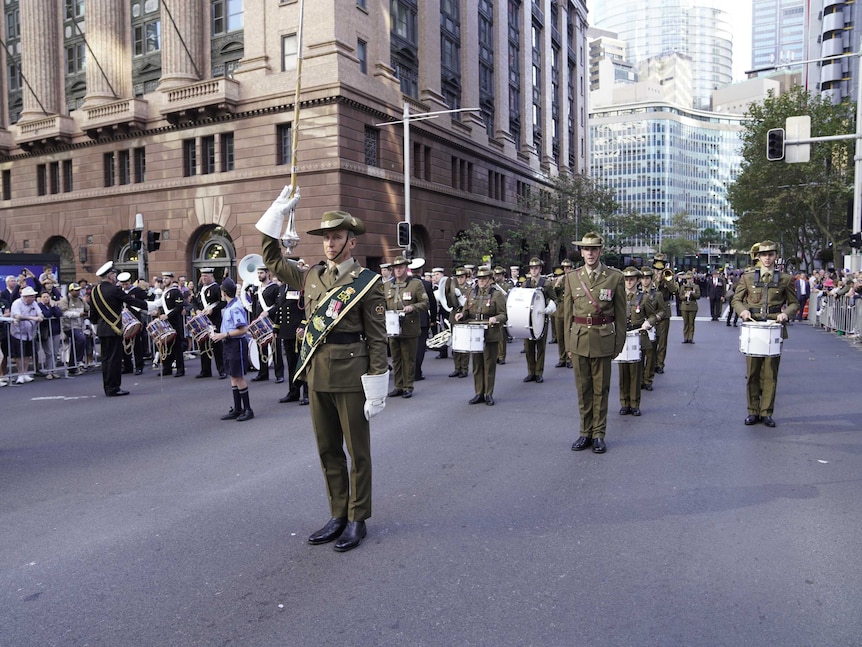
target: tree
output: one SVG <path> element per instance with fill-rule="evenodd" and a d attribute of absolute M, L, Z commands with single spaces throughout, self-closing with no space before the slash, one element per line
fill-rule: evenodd
<path fill-rule="evenodd" d="M 498 256 L 498 242 L 494 232 L 501 226 L 495 221 L 491 220 L 483 223 L 476 222 L 471 225 L 469 229 L 455 239 L 448 252 L 455 266 L 472 263 L 481 264 L 484 257 L 489 255 L 493 259 Z"/>
<path fill-rule="evenodd" d="M 621 255 L 623 247 L 645 244 L 645 241 L 654 238 L 659 232 L 661 221 L 660 216 L 656 214 L 641 214 L 636 211 L 629 211 L 605 216 L 603 220 L 605 247 L 607 251 Z"/>
<path fill-rule="evenodd" d="M 667 254 L 670 260 L 670 264 L 673 268 L 678 265 L 677 260 L 691 255 L 695 255 L 700 251 L 695 238 L 697 234 L 697 226 L 685 210 L 672 215 L 670 226 L 664 229 L 660 247 L 662 252 Z"/>
<path fill-rule="evenodd" d="M 770 162 L 766 160 L 766 134 L 769 129 L 785 126 L 786 117 L 810 114 L 812 137 L 844 135 L 855 132 L 855 105 L 849 102 L 834 105 L 829 101 L 798 86 L 777 97 L 771 92 L 763 103 L 750 106 L 742 138 L 743 143 L 741 172 L 728 191 L 728 199 L 734 211 L 739 214 L 737 222 L 741 247 L 749 248 L 753 243 L 768 239 L 778 242 L 786 257 L 798 256 L 807 268 L 819 249 L 847 239 L 846 212 L 848 201 L 853 191 L 853 140 L 811 143 L 811 160 L 807 163 Z"/>

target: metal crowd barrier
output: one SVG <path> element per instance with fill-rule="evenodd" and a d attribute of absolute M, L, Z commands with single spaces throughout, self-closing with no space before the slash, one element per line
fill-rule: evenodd
<path fill-rule="evenodd" d="M 813 307 L 809 304 L 809 322 L 816 327 L 820 327 L 829 332 L 833 332 L 838 336 L 854 336 L 854 343 L 859 343 L 862 336 L 862 299 L 857 299 L 846 295 L 838 297 L 819 291 L 812 294 Z"/>

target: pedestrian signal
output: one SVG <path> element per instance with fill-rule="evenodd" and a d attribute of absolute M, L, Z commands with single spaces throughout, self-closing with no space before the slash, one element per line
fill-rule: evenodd
<path fill-rule="evenodd" d="M 142 231 L 138 229 L 133 229 L 129 231 L 130 243 L 130 249 L 133 251 L 140 251 L 142 246 Z"/>
<path fill-rule="evenodd" d="M 785 158 L 785 132 L 784 128 L 774 128 L 767 131 L 767 160 L 772 161 L 779 161 Z"/>
<path fill-rule="evenodd" d="M 858 232 L 850 234 L 850 242 L 849 244 L 851 248 L 862 248 L 862 232 Z"/>
<path fill-rule="evenodd" d="M 152 252 L 158 250 L 160 247 L 160 234 L 159 232 L 151 230 L 147 232 L 147 251 Z"/>
<path fill-rule="evenodd" d="M 405 221 L 397 222 L 397 246 L 407 249 L 411 246 L 411 227 L 409 222 Z"/>

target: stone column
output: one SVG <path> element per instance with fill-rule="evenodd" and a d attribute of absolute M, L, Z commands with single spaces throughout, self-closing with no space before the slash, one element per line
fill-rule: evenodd
<path fill-rule="evenodd" d="M 209 42 L 209 26 L 210 6 L 202 0 L 184 0 L 180 2 L 173 0 L 166 2 L 162 0 L 160 13 L 162 34 L 162 74 L 159 86 L 161 90 L 187 85 L 209 77 L 209 70 L 205 69 L 208 59 L 204 45 Z"/>
<path fill-rule="evenodd" d="M 495 86 L 494 90 L 495 98 L 495 138 L 509 142 L 514 142 L 509 129 L 510 112 L 509 107 L 509 74 L 508 7 L 508 2 L 494 2 L 494 78 Z"/>
<path fill-rule="evenodd" d="M 86 108 L 132 97 L 131 59 L 128 54 L 131 50 L 129 39 L 129 28 L 128 3 L 114 0 L 87 0 L 86 27 L 85 32 L 91 52 L 87 52 L 86 80 L 87 90 L 83 106 Z"/>
<path fill-rule="evenodd" d="M 418 92 L 419 100 L 428 104 L 431 111 L 442 110 L 450 107 L 445 103 L 441 91 L 441 53 L 440 30 L 440 0 L 422 0 L 418 5 L 418 56 L 419 60 L 418 75 Z"/>
<path fill-rule="evenodd" d="M 57 115 L 65 112 L 60 108 L 63 104 L 61 85 L 62 59 L 60 52 L 62 41 L 58 12 L 61 4 L 48 0 L 31 0 L 20 3 L 20 19 L 22 38 L 22 72 L 26 82 L 22 81 L 23 91 L 23 99 L 22 122 L 38 120 L 47 115 Z"/>

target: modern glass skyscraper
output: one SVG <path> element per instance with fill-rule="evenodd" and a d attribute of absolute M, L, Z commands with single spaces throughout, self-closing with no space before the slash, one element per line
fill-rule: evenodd
<path fill-rule="evenodd" d="M 758 68 L 783 63 L 805 60 L 805 11 L 806 0 L 752 0 L 752 68 Z"/>
<path fill-rule="evenodd" d="M 627 43 L 627 60 L 636 65 L 648 58 L 671 52 L 677 52 L 689 56 L 692 61 L 692 86 L 693 108 L 709 110 L 711 91 L 732 82 L 732 37 L 729 13 L 719 7 L 719 0 L 594 0 L 593 26 L 613 32 Z"/>

